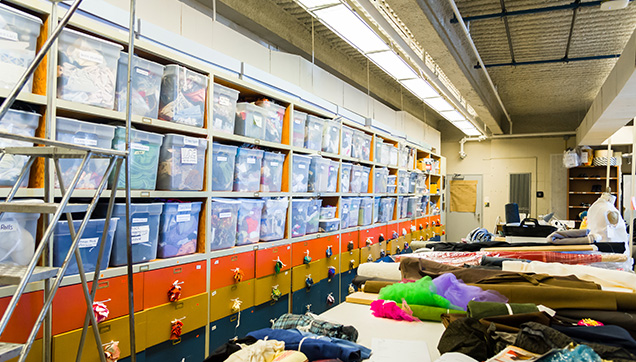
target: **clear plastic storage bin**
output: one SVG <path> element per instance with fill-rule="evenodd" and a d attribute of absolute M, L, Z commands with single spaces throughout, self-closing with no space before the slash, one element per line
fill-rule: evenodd
<path fill-rule="evenodd" d="M 403 219 L 408 217 L 407 215 L 409 199 L 408 197 L 402 197 L 400 204 L 400 218 Z"/>
<path fill-rule="evenodd" d="M 199 191 L 203 189 L 203 184 L 205 165 L 205 156 L 208 143 L 206 139 L 189 137 L 176 134 L 167 134 L 164 139 L 161 149 L 159 160 L 159 167 L 157 181 L 157 189 L 164 190 L 188 190 Z"/>
<path fill-rule="evenodd" d="M 86 104 L 113 110 L 115 102 L 115 92 L 118 60 L 122 49 L 121 45 L 102 40 L 76 31 L 64 28 L 59 36 L 58 62 L 57 97 L 69 101 Z"/>
<path fill-rule="evenodd" d="M 372 136 L 365 133 L 362 133 L 362 139 L 361 158 L 368 161 L 371 160 L 371 150 Z"/>
<path fill-rule="evenodd" d="M 342 139 L 340 151 L 340 154 L 344 156 L 351 157 L 352 151 L 352 145 L 354 130 L 351 128 L 343 125 L 342 128 Z"/>
<path fill-rule="evenodd" d="M 137 56 L 133 54 L 133 67 L 131 70 L 131 102 L 132 114 L 152 118 L 157 118 L 159 110 L 159 102 L 162 78 L 164 71 L 164 66 Z M 121 52 L 119 58 L 117 72 L 115 110 L 122 112 L 126 112 L 127 90 L 128 53 Z"/>
<path fill-rule="evenodd" d="M 353 130 L 352 140 L 352 144 L 351 157 L 356 158 L 362 158 L 362 149 L 364 141 L 363 138 L 365 134 L 364 132 L 357 130 Z"/>
<path fill-rule="evenodd" d="M 308 207 L 307 215 L 306 230 L 306 234 L 310 234 L 317 233 L 319 225 L 320 214 L 322 203 L 322 199 L 312 199 Z"/>
<path fill-rule="evenodd" d="M 409 149 L 407 147 L 403 146 L 399 149 L 398 157 L 399 155 L 399 165 L 397 165 L 401 168 L 407 168 L 408 164 L 409 153 Z"/>
<path fill-rule="evenodd" d="M 397 186 L 395 185 L 387 185 L 387 193 L 392 194 L 396 193 L 396 190 Z"/>
<path fill-rule="evenodd" d="M 197 239 L 199 223 L 199 216 L 201 209 L 201 202 L 188 202 L 186 203 L 166 203 L 161 217 L 158 248 L 157 253 L 157 258 L 166 258 L 196 253 L 197 248 Z"/>
<path fill-rule="evenodd" d="M 237 102 L 239 95 L 239 91 L 224 86 L 216 83 L 213 84 L 213 114 L 212 129 L 216 131 L 228 134 L 232 134 L 234 133 Z"/>
<path fill-rule="evenodd" d="M 89 220 L 79 241 L 78 249 L 81 256 L 83 267 L 85 273 L 92 272 L 96 270 L 101 240 L 105 227 L 106 218 Z M 65 258 L 72 245 L 72 239 L 69 228 L 68 221 L 58 221 L 54 231 L 53 240 L 53 267 L 62 267 Z M 111 218 L 100 264 L 100 270 L 105 270 L 108 266 L 112 248 L 113 239 L 118 223 L 119 218 Z M 79 270 L 76 258 L 72 256 L 64 276 L 78 274 Z M 76 220 L 72 223 L 77 232 L 82 222 L 81 220 Z"/>
<path fill-rule="evenodd" d="M 306 231 L 307 215 L 308 209 L 311 203 L 311 200 L 305 199 L 293 199 L 291 205 L 291 237 L 300 237 L 305 235 Z"/>
<path fill-rule="evenodd" d="M 304 147 L 305 134 L 305 130 L 307 117 L 306 113 L 294 110 L 293 114 L 294 113 L 292 129 L 292 146 L 297 147 Z"/>
<path fill-rule="evenodd" d="M 259 199 L 239 199 L 240 204 L 238 210 L 238 216 L 236 240 L 236 246 L 239 246 L 258 242 L 260 238 L 260 228 L 261 218 L 264 201 Z"/>
<path fill-rule="evenodd" d="M 382 198 L 380 200 L 379 221 L 383 223 L 389 222 L 393 220 L 394 208 L 395 202 L 395 198 Z"/>
<path fill-rule="evenodd" d="M 380 154 L 380 163 L 386 165 L 388 165 L 390 161 L 390 148 L 393 146 L 387 143 L 383 143 L 380 149 L 381 153 Z"/>
<path fill-rule="evenodd" d="M 327 185 L 326 191 L 329 192 L 337 192 L 338 176 L 339 167 L 340 163 L 338 161 L 330 160 L 329 167 Z"/>
<path fill-rule="evenodd" d="M 9 109 L 0 122 L 0 131 L 7 132 L 13 134 L 33 137 L 39 125 L 40 114 L 16 110 Z M 21 171 L 28 160 L 28 156 L 20 155 L 5 154 L 0 161 L 0 186 L 13 186 L 17 181 Z M 33 143 L 7 139 L 8 138 L 0 138 L 0 148 L 9 147 L 32 147 Z M 22 182 L 21 186 L 26 187 L 28 184 L 30 170 L 27 170 Z M 0 17 L 3 8 L 0 5 Z"/>
<path fill-rule="evenodd" d="M 322 142 L 322 151 L 336 154 L 338 153 L 340 136 L 340 123 L 330 120 L 325 120 L 324 124 Z"/>
<path fill-rule="evenodd" d="M 41 19 L 31 15 L 2 4 L 0 4 L 0 34 L 2 35 L 0 41 L 0 67 L 3 71 L 0 74 L 0 88 L 11 89 L 14 87 L 31 62 L 35 57 L 36 46 L 42 24 Z M 23 88 L 29 92 L 32 92 L 32 77 L 31 76 Z"/>
<path fill-rule="evenodd" d="M 412 171 L 410 172 L 409 173 L 409 193 L 415 193 L 417 181 L 417 173 L 413 171 Z"/>
<path fill-rule="evenodd" d="M 351 202 L 351 200 L 347 198 L 341 198 L 340 205 L 340 214 L 341 224 L 340 228 L 345 229 L 349 227 L 349 217 Z"/>
<path fill-rule="evenodd" d="M 350 189 L 351 174 L 352 164 L 346 163 L 343 162 L 341 166 L 340 177 L 340 192 L 343 193 L 348 193 Z"/>
<path fill-rule="evenodd" d="M 287 210 L 289 202 L 287 198 L 282 198 L 278 199 L 264 199 L 264 204 L 261 219 L 261 224 L 260 241 L 274 241 L 282 239 L 285 237 L 285 230 L 287 215 Z"/>
<path fill-rule="evenodd" d="M 160 216 L 163 210 L 163 203 L 153 203 L 149 204 L 131 204 L 130 208 L 131 212 L 131 238 L 133 263 L 138 263 L 147 262 L 157 258 L 158 235 L 160 220 Z M 112 215 L 121 220 L 115 232 L 110 260 L 110 266 L 122 266 L 127 264 L 127 247 L 126 212 L 126 204 L 118 203 L 114 205 Z M 101 205 L 99 211 L 101 216 L 106 216 L 107 205 Z"/>
<path fill-rule="evenodd" d="M 282 185 L 282 176 L 285 157 L 285 154 L 272 152 L 264 152 L 262 165 L 260 192 L 280 192 Z"/>
<path fill-rule="evenodd" d="M 212 191 L 232 191 L 234 179 L 234 170 L 238 147 L 230 145 L 226 145 L 217 143 L 213 143 L 212 149 L 213 153 L 212 168 Z"/>
<path fill-rule="evenodd" d="M 67 118 L 57 117 L 56 138 L 58 141 L 70 143 L 78 145 L 109 149 L 111 148 L 116 126 L 113 126 L 84 122 Z M 76 188 L 81 189 L 94 189 L 98 187 L 108 167 L 109 163 L 109 159 L 91 159 L 86 166 Z M 62 178 L 66 187 L 68 188 L 75 174 L 82 163 L 82 159 L 61 159 L 59 162 L 63 173 Z"/>
<path fill-rule="evenodd" d="M 324 124 L 324 120 L 318 117 L 311 115 L 307 115 L 306 125 L 305 140 L 305 149 L 320 151 L 322 147 L 322 137 Z"/>
<path fill-rule="evenodd" d="M 329 173 L 330 160 L 317 155 L 311 157 L 311 163 L 309 169 L 309 177 L 308 191 L 313 192 L 327 192 Z"/>
<path fill-rule="evenodd" d="M 336 207 L 334 206 L 322 206 L 320 210 L 320 219 L 331 219 L 336 217 Z"/>
<path fill-rule="evenodd" d="M 258 139 L 264 139 L 265 131 L 265 127 L 267 120 L 268 114 L 267 110 L 254 104 L 241 102 L 242 103 L 237 103 L 236 110 L 235 125 L 234 132 L 235 134 Z"/>
<path fill-rule="evenodd" d="M 393 166 L 397 166 L 398 164 L 398 150 L 396 147 L 392 146 L 390 146 L 389 149 L 389 165 Z"/>
<path fill-rule="evenodd" d="M 374 158 L 374 162 L 383 164 L 383 162 L 381 162 L 381 155 L 382 151 L 381 150 L 384 144 L 383 141 L 384 140 L 380 137 L 376 137 L 375 139 Z"/>
<path fill-rule="evenodd" d="M 418 198 L 419 197 L 415 196 L 413 197 L 409 197 L 407 200 L 407 209 L 406 216 L 407 218 L 411 218 L 416 216 L 416 211 L 418 202 Z"/>
<path fill-rule="evenodd" d="M 372 224 L 373 214 L 373 199 L 369 197 L 361 198 L 359 209 L 359 213 L 358 226 L 366 226 Z"/>
<path fill-rule="evenodd" d="M 353 227 L 358 226 L 359 215 L 361 200 L 361 198 L 350 198 L 349 219 L 348 227 Z"/>
<path fill-rule="evenodd" d="M 393 186 L 397 185 L 397 175 L 388 175 L 387 180 L 387 185 L 389 186 Z"/>
<path fill-rule="evenodd" d="M 319 223 L 319 231 L 322 232 L 333 232 L 338 230 L 340 225 L 340 219 L 336 218 L 331 218 L 333 219 L 328 219 L 320 220 Z"/>
<path fill-rule="evenodd" d="M 375 170 L 375 174 L 374 183 L 375 193 L 386 193 L 387 191 L 387 182 L 388 174 L 389 172 L 387 168 L 376 168 Z"/>
<path fill-rule="evenodd" d="M 360 193 L 362 189 L 363 166 L 357 165 L 352 165 L 351 170 L 350 192 L 355 193 Z"/>
<path fill-rule="evenodd" d="M 203 127 L 205 111 L 208 82 L 208 77 L 197 73 L 179 65 L 167 65 L 164 71 L 161 88 L 159 118 L 164 120 L 196 127 Z"/>
<path fill-rule="evenodd" d="M 380 199 L 376 197 L 375 199 L 374 197 L 373 212 L 373 223 L 377 223 L 379 219 L 379 215 Z"/>
<path fill-rule="evenodd" d="M 361 193 L 369 193 L 369 176 L 372 168 L 368 167 L 362 166 L 362 172 L 361 179 L 362 177 L 361 184 Z"/>
<path fill-rule="evenodd" d="M 409 176 L 407 171 L 402 170 L 398 170 L 398 180 L 397 178 L 398 185 L 398 193 L 403 194 L 408 193 Z"/>
<path fill-rule="evenodd" d="M 211 199 L 211 235 L 209 239 L 210 249 L 211 251 L 229 248 L 234 246 L 237 240 L 237 228 L 239 209 L 241 202 L 237 200 L 229 199 Z"/>
<path fill-rule="evenodd" d="M 233 191 L 250 192 L 257 192 L 260 190 L 261 170 L 264 151 L 260 150 L 240 147 L 237 152 L 235 164 L 234 181 Z"/>
<path fill-rule="evenodd" d="M 160 150 L 164 139 L 164 135 L 144 131 L 134 130 L 130 130 L 131 149 L 130 160 L 131 170 L 130 177 L 131 181 L 130 185 L 131 189 L 142 190 L 155 190 L 157 178 Z M 118 127 L 115 131 L 113 143 L 113 148 L 117 150 L 125 150 L 126 129 L 123 127 Z M 125 171 L 123 167 L 120 171 L 117 188 L 125 188 Z"/>
<path fill-rule="evenodd" d="M 297 193 L 302 193 L 307 192 L 308 188 L 309 172 L 311 162 L 311 158 L 307 156 L 295 154 L 292 157 L 292 192 Z"/>
<path fill-rule="evenodd" d="M 13 213 L 5 212 L 0 217 L 0 228 L 3 237 L 0 240 L 0 264 L 20 265 L 24 266 L 28 265 L 34 254 L 36 240 L 37 224 L 41 214 L 21 213 Z M 33 200 L 25 200 L 25 202 L 38 202 Z"/>
<path fill-rule="evenodd" d="M 266 141 L 277 143 L 281 143 L 282 139 L 283 123 L 286 107 L 276 104 L 270 101 L 260 101 L 255 104 L 261 107 L 266 109 L 267 115 L 265 119 L 264 135 L 263 138 Z"/>

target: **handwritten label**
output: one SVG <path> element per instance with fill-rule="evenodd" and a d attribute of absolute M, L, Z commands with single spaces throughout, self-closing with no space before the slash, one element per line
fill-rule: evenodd
<path fill-rule="evenodd" d="M 132 149 L 144 151 L 149 151 L 150 149 L 148 145 L 146 145 L 139 143 L 134 143 L 134 141 L 131 145 Z"/>
<path fill-rule="evenodd" d="M 227 161 L 227 157 L 223 156 L 218 156 L 217 159 L 217 161 L 222 162 L 223 162 Z"/>
<path fill-rule="evenodd" d="M 83 239 L 80 239 L 78 248 L 90 248 L 94 247 L 98 244 L 99 240 L 99 238 L 87 238 Z"/>
<path fill-rule="evenodd" d="M 197 164 L 198 153 L 196 148 L 181 148 L 181 163 L 184 164 Z"/>
<path fill-rule="evenodd" d="M 143 76 L 148 77 L 150 74 L 151 73 L 147 70 L 142 68 L 136 67 L 135 70 L 135 72 Z"/>
<path fill-rule="evenodd" d="M 132 226 L 131 229 L 131 244 L 145 243 L 149 242 L 150 229 L 149 225 L 144 225 L 142 226 Z"/>
<path fill-rule="evenodd" d="M 256 162 L 256 158 L 247 158 L 247 164 L 255 164 Z"/>
<path fill-rule="evenodd" d="M 13 41 L 18 41 L 18 33 L 3 29 L 0 29 L 0 38 L 1 38 Z"/>
<path fill-rule="evenodd" d="M 73 143 L 78 145 L 91 146 L 97 146 L 97 140 L 88 138 L 85 138 L 73 137 Z"/>
<path fill-rule="evenodd" d="M 178 223 L 185 222 L 189 222 L 191 219 L 191 215 L 189 214 L 179 214 L 176 216 L 176 220 Z"/>
<path fill-rule="evenodd" d="M 232 213 L 230 212 L 223 212 L 225 213 L 220 213 L 219 216 L 220 219 L 227 218 L 231 217 L 232 215 Z"/>
<path fill-rule="evenodd" d="M 146 223 L 148 222 L 148 218 L 133 218 L 132 221 L 132 223 Z"/>
<path fill-rule="evenodd" d="M 178 206 L 178 207 L 177 211 L 180 212 L 184 211 L 188 211 L 188 212 L 192 210 L 192 204 L 190 203 L 180 203 Z"/>
<path fill-rule="evenodd" d="M 98 53 L 89 51 L 79 50 L 79 57 L 84 60 L 100 64 L 103 63 L 104 60 L 102 55 Z"/>
<path fill-rule="evenodd" d="M 188 137 L 184 137 L 183 142 L 184 140 L 184 145 L 194 146 L 198 146 L 199 144 L 199 139 L 195 138 Z"/>
<path fill-rule="evenodd" d="M 231 103 L 229 98 L 225 96 L 219 96 L 219 100 L 218 101 L 219 105 L 224 106 L 229 106 Z"/>
<path fill-rule="evenodd" d="M 305 169 L 306 167 L 307 166 L 303 164 L 299 164 L 298 167 L 300 169 Z"/>
<path fill-rule="evenodd" d="M 277 167 L 279 166 L 279 162 L 270 162 L 270 166 L 273 167 Z"/>

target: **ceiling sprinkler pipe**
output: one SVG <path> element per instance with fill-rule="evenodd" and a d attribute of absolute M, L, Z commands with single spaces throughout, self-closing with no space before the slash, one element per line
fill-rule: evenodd
<path fill-rule="evenodd" d="M 480 142 L 487 139 L 487 137 L 482 135 L 482 136 L 477 137 L 473 138 L 466 137 L 462 138 L 459 142 L 460 146 L 460 150 L 459 153 L 460 159 L 464 159 L 468 156 L 464 150 L 464 146 L 466 142 L 472 141 L 476 141 Z"/>

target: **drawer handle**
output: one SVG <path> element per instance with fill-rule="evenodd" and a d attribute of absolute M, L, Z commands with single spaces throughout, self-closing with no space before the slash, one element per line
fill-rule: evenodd
<path fill-rule="evenodd" d="M 280 259 L 278 256 L 276 260 L 274 260 L 275 264 L 274 269 L 276 275 L 278 275 L 280 272 L 282 268 L 286 266 Z"/>
<path fill-rule="evenodd" d="M 182 273 L 182 267 L 178 267 L 173 269 L 173 274 L 177 274 Z"/>
<path fill-rule="evenodd" d="M 237 261 L 238 260 L 238 256 L 234 255 L 236 256 L 234 256 L 229 260 L 233 261 Z"/>
<path fill-rule="evenodd" d="M 109 286 L 109 281 L 103 281 L 98 284 L 97 289 L 101 289 L 108 288 Z"/>
<path fill-rule="evenodd" d="M 99 329 L 99 333 L 102 334 L 108 332 L 110 332 L 111 328 L 111 325 L 106 325 L 104 326 L 100 326 Z"/>
<path fill-rule="evenodd" d="M 182 309 L 184 307 L 184 303 L 182 302 L 178 302 L 180 303 L 175 304 L 175 310 L 180 309 Z"/>
<path fill-rule="evenodd" d="M 274 247 L 276 248 L 272 248 L 272 252 L 274 253 L 278 253 L 278 247 Z"/>

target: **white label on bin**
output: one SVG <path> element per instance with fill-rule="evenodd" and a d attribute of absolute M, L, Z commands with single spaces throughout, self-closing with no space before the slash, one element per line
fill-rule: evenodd
<path fill-rule="evenodd" d="M 253 117 L 253 122 L 258 128 L 262 127 L 262 117 L 260 115 L 254 114 Z"/>
<path fill-rule="evenodd" d="M 299 164 L 298 167 L 300 169 L 305 169 L 306 168 L 305 164 Z"/>
<path fill-rule="evenodd" d="M 91 146 L 97 146 L 97 140 L 89 138 L 83 138 L 73 137 L 73 143 L 78 145 Z"/>
<path fill-rule="evenodd" d="M 0 223 L 0 233 L 4 233 L 11 232 L 19 230 L 19 227 L 17 223 L 12 221 L 10 222 L 4 222 Z"/>
<path fill-rule="evenodd" d="M 146 76 L 146 77 L 150 75 L 150 72 L 147 70 L 142 68 L 136 67 L 135 69 L 136 73 L 137 73 L 141 75 Z"/>
<path fill-rule="evenodd" d="M 256 162 L 256 158 L 247 158 L 247 164 L 255 164 Z"/>
<path fill-rule="evenodd" d="M 178 212 L 187 211 L 191 211 L 192 209 L 192 204 L 190 203 L 180 203 L 177 210 Z"/>
<path fill-rule="evenodd" d="M 84 60 L 100 64 L 103 63 L 104 59 L 102 55 L 96 52 L 95 52 L 80 50 L 79 53 L 79 57 Z"/>
<path fill-rule="evenodd" d="M 132 223 L 146 223 L 148 222 L 148 218 L 133 218 L 132 221 Z"/>
<path fill-rule="evenodd" d="M 219 156 L 218 158 L 217 156 L 217 161 L 222 162 L 223 162 L 227 161 L 227 157 L 223 156 Z"/>
<path fill-rule="evenodd" d="M 185 137 L 184 136 L 183 142 L 184 140 L 184 145 L 197 146 L 199 145 L 199 141 L 197 138 Z"/>
<path fill-rule="evenodd" d="M 98 244 L 99 240 L 99 238 L 95 237 L 97 238 L 88 238 L 80 239 L 78 248 L 90 248 L 94 247 Z"/>
<path fill-rule="evenodd" d="M 300 125 L 301 124 L 301 120 L 299 119 L 295 119 L 294 122 L 295 124 L 299 124 Z"/>
<path fill-rule="evenodd" d="M 13 41 L 17 41 L 18 39 L 18 33 L 3 29 L 0 29 L 0 38 L 1 38 Z"/>
<path fill-rule="evenodd" d="M 149 242 L 149 240 L 150 230 L 149 225 L 144 225 L 142 226 L 133 226 L 131 229 L 131 243 L 134 244 L 141 243 L 145 243 Z"/>
<path fill-rule="evenodd" d="M 314 129 L 319 130 L 320 130 L 320 125 L 316 124 L 315 126 L 314 124 Z"/>
<path fill-rule="evenodd" d="M 223 212 L 225 213 L 220 213 L 219 216 L 220 219 L 227 218 L 231 217 L 232 215 L 232 213 L 230 212 Z"/>
<path fill-rule="evenodd" d="M 150 150 L 149 146 L 139 143 L 135 143 L 134 141 L 131 145 L 132 149 L 137 150 L 145 151 L 149 151 Z"/>
<path fill-rule="evenodd" d="M 354 171 L 354 176 L 360 176 L 360 172 L 356 171 L 355 173 Z"/>
<path fill-rule="evenodd" d="M 229 98 L 225 96 L 219 96 L 219 102 L 218 100 L 219 105 L 224 106 L 229 106 L 231 103 Z"/>
<path fill-rule="evenodd" d="M 176 216 L 176 220 L 178 223 L 185 222 L 189 222 L 191 219 L 191 215 L 189 214 L 179 214 Z"/>
<path fill-rule="evenodd" d="M 198 153 L 196 148 L 181 148 L 181 163 L 184 164 L 197 164 Z"/>
<path fill-rule="evenodd" d="M 279 162 L 270 162 L 271 167 L 277 167 L 279 166 Z"/>

